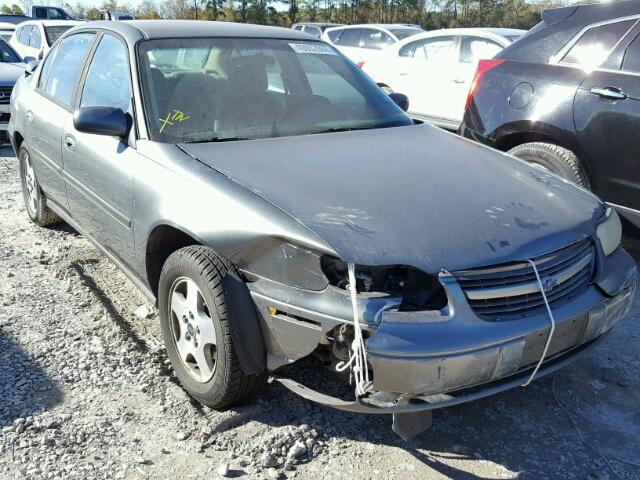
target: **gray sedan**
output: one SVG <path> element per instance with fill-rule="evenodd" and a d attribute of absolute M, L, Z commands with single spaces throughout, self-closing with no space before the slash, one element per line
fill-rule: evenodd
<path fill-rule="evenodd" d="M 403 415 L 459 403 L 522 385 L 571 361 L 591 346 L 628 312 L 636 286 L 636 265 L 620 246 L 621 228 L 617 214 L 588 192 L 542 170 L 425 124 L 414 124 L 394 101 L 331 46 L 291 30 L 213 22 L 91 22 L 74 28 L 58 41 L 41 65 L 19 81 L 13 93 L 10 135 L 20 163 L 26 209 L 33 222 L 43 226 L 64 220 L 94 242 L 158 306 L 169 358 L 183 387 L 201 403 L 218 408 L 244 401 L 260 389 L 269 375 L 309 399 L 344 410 Z M 356 393 L 352 400 L 335 398 L 280 375 L 279 368 L 313 354 L 335 369 L 349 374 Z M 407 437 L 415 430 L 404 418 L 398 415 L 397 430 Z"/>

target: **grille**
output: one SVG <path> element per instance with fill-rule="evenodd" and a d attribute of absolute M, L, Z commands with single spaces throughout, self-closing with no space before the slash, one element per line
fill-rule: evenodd
<path fill-rule="evenodd" d="M 470 305 L 476 314 L 487 319 L 500 320 L 529 315 L 545 308 L 542 294 L 533 269 L 528 262 L 515 262 L 485 268 L 453 272 L 453 274 L 464 292 Z M 595 261 L 594 246 L 589 238 L 550 254 L 532 259 L 536 265 L 551 308 L 569 300 L 587 286 L 593 277 Z"/>
<path fill-rule="evenodd" d="M 0 87 L 0 104 L 9 104 L 12 91 L 12 87 Z"/>

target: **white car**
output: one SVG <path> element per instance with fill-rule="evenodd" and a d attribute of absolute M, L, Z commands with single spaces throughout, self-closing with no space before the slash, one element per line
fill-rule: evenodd
<path fill-rule="evenodd" d="M 482 59 L 489 59 L 524 34 L 524 30 L 493 28 L 460 28 L 425 32 L 402 41 L 386 49 L 374 60 L 365 63 L 362 68 L 372 79 L 387 91 L 401 92 L 409 97 L 409 113 L 415 118 L 427 121 L 448 129 L 457 129 L 462 121 L 466 100 L 478 62 Z"/>
<path fill-rule="evenodd" d="M 425 32 L 419 26 L 402 24 L 363 24 L 361 25 L 347 25 L 326 29 L 322 35 L 322 39 L 338 48 L 341 52 L 361 68 L 368 62 L 379 56 L 384 48 L 397 43 L 404 39 Z"/>
<path fill-rule="evenodd" d="M 46 54 L 50 48 L 61 35 L 74 26 L 84 22 L 67 20 L 30 20 L 22 23 L 18 25 L 9 43 L 18 53 L 23 58 L 31 58 L 38 59 L 42 55 Z"/>

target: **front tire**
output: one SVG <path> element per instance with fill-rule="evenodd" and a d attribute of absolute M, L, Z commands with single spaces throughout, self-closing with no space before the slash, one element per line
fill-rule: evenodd
<path fill-rule="evenodd" d="M 27 212 L 31 220 L 37 225 L 43 227 L 59 223 L 63 220 L 47 206 L 46 198 L 37 180 L 30 153 L 24 145 L 19 150 L 20 175 L 24 201 Z"/>
<path fill-rule="evenodd" d="M 574 153 L 567 149 L 554 144 L 542 142 L 532 142 L 517 146 L 508 151 L 508 153 L 530 163 L 540 166 L 549 171 L 577 184 L 586 189 L 590 189 L 589 181 L 578 158 Z"/>
<path fill-rule="evenodd" d="M 233 344 L 230 321 L 222 287 L 222 278 L 233 266 L 216 255 L 211 249 L 201 246 L 189 246 L 176 251 L 165 262 L 160 276 L 158 298 L 162 332 L 169 357 L 179 381 L 188 393 L 201 403 L 212 408 L 222 408 L 248 400 L 264 387 L 267 375 L 246 375 L 242 369 Z"/>

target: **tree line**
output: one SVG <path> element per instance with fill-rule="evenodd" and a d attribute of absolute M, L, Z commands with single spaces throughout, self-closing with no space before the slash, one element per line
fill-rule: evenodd
<path fill-rule="evenodd" d="M 429 30 L 434 29 L 460 27 L 499 27 L 528 29 L 540 20 L 540 13 L 543 9 L 567 5 L 565 0 L 276 0 L 145 0 L 135 9 L 129 3 L 115 0 L 106 0 L 98 7 L 87 7 L 81 2 L 72 4 L 59 0 L 56 5 L 62 7 L 74 17 L 91 20 L 99 19 L 101 10 L 129 12 L 142 19 L 193 19 L 227 21 L 282 26 L 287 27 L 296 22 L 307 21 L 351 24 L 364 23 L 398 23 L 415 24 Z M 2 13 L 20 14 L 30 10 L 33 0 L 22 0 L 20 5 L 2 5 Z"/>

